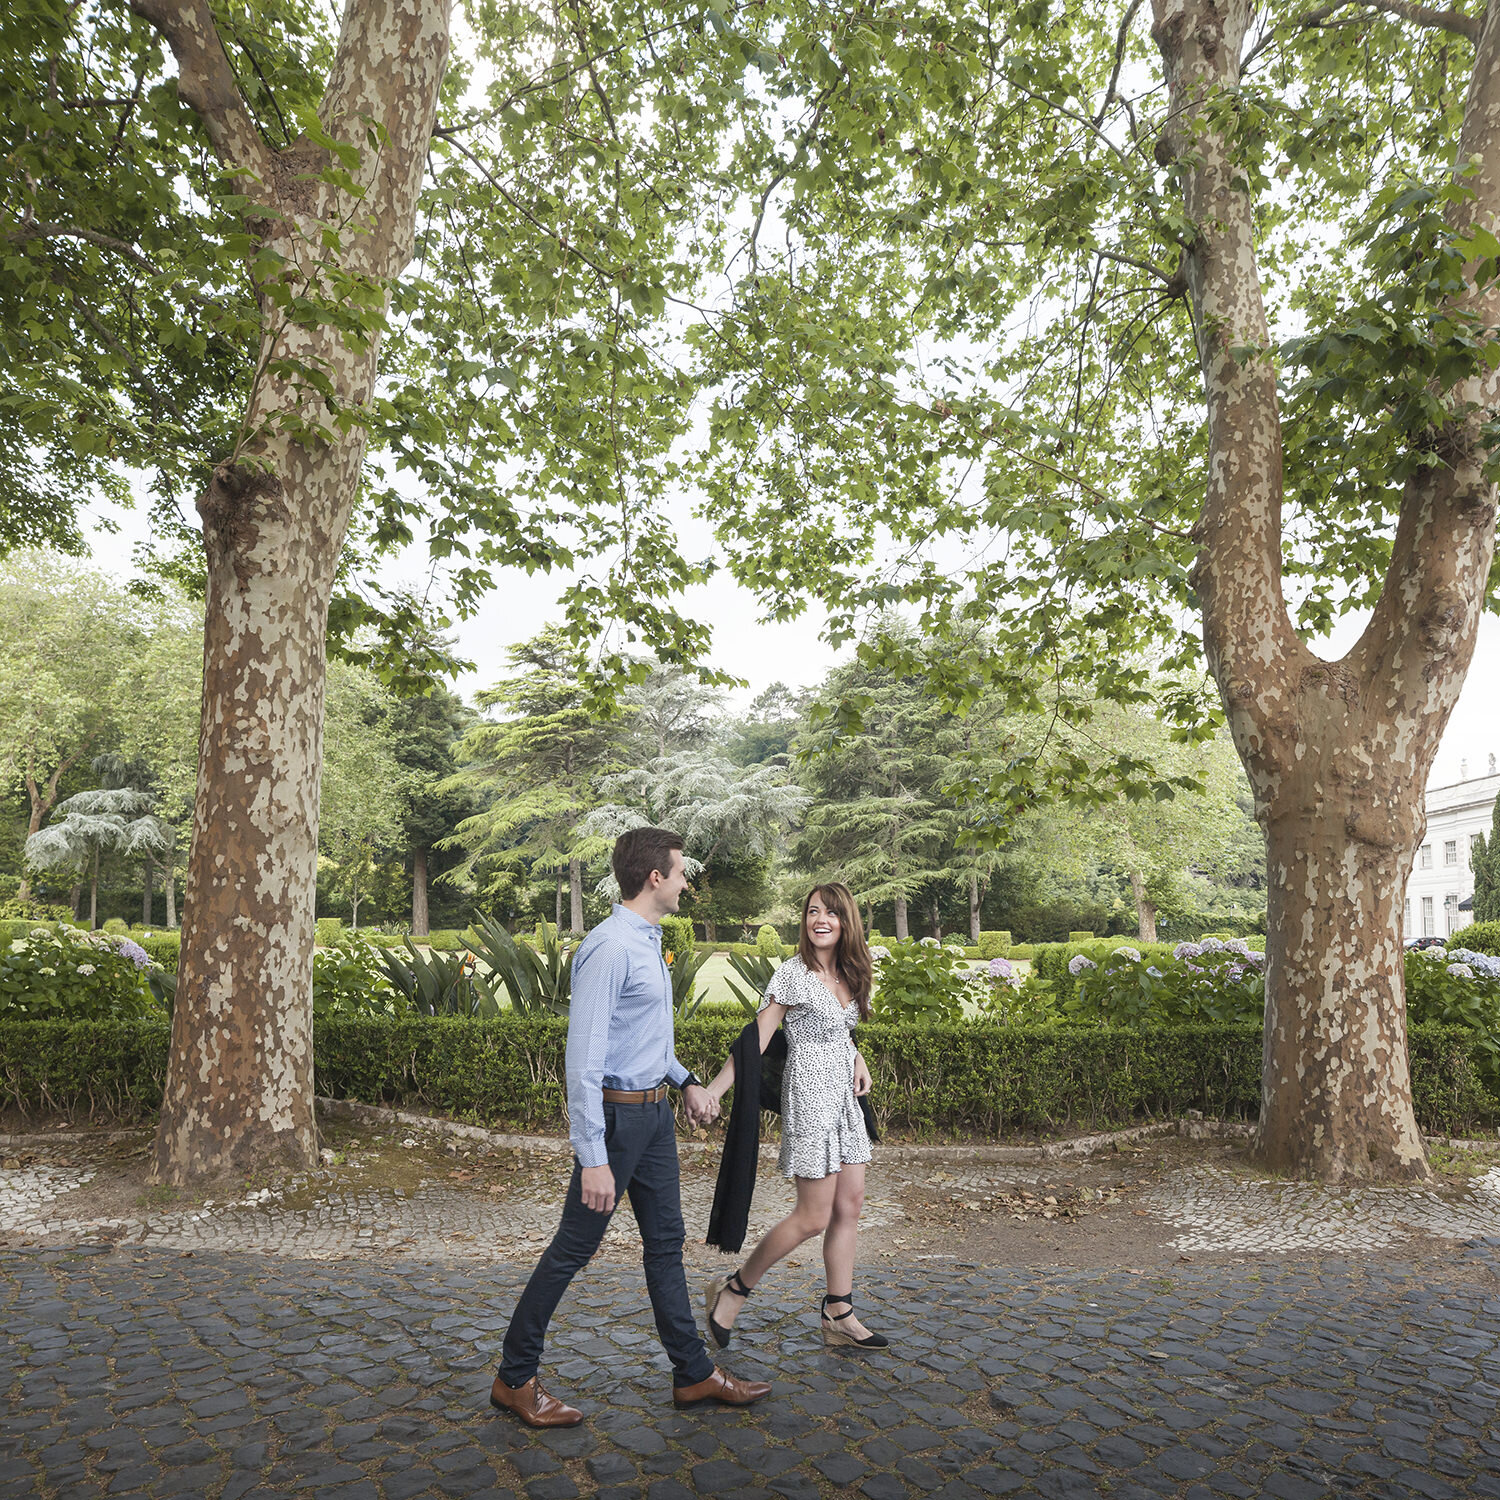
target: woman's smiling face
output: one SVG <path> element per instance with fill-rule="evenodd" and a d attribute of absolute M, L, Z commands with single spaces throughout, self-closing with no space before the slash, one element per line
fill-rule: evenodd
<path fill-rule="evenodd" d="M 841 931 L 841 920 L 837 910 L 831 903 L 826 903 L 820 894 L 815 894 L 808 903 L 805 914 L 805 929 L 814 948 L 821 951 L 833 951 L 837 946 Z"/>

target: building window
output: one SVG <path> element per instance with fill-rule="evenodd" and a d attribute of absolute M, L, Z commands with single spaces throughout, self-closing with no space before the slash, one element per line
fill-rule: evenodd
<path fill-rule="evenodd" d="M 1458 863 L 1458 845 L 1456 839 L 1444 841 L 1444 867 L 1456 867 Z"/>
<path fill-rule="evenodd" d="M 1429 869 L 1433 868 L 1432 853 L 1432 848 L 1430 844 L 1423 844 L 1419 850 L 1418 865 L 1420 869 Z"/>
<path fill-rule="evenodd" d="M 1455 893 L 1450 893 L 1445 896 L 1444 902 L 1445 924 L 1445 935 L 1453 935 L 1458 925 L 1458 916 L 1459 896 Z"/>
<path fill-rule="evenodd" d="M 1424 895 L 1421 899 L 1422 925 L 1422 936 L 1430 937 L 1435 935 L 1434 907 L 1434 897 Z"/>

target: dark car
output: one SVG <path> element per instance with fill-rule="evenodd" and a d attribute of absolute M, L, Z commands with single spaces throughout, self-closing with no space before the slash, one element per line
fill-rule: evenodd
<path fill-rule="evenodd" d="M 1418 951 L 1436 947 L 1445 946 L 1447 940 L 1434 936 L 1426 936 L 1406 940 L 1404 944 L 1405 949 L 1409 951 Z"/>

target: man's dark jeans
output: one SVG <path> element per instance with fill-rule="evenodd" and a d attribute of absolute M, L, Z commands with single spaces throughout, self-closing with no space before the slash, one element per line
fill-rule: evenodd
<path fill-rule="evenodd" d="M 709 1377 L 714 1368 L 694 1322 L 681 1258 L 685 1233 L 681 1207 L 679 1166 L 673 1113 L 668 1100 L 647 1104 L 604 1104 L 606 1147 L 618 1202 L 628 1191 L 643 1243 L 643 1263 L 658 1334 L 674 1368 L 674 1385 L 694 1384 Z M 576 1160 L 557 1233 L 537 1264 L 517 1304 L 503 1343 L 499 1376 L 508 1386 L 521 1386 L 537 1372 L 550 1319 L 569 1284 L 598 1248 L 611 1216 L 585 1207 L 581 1196 L 581 1167 Z"/>

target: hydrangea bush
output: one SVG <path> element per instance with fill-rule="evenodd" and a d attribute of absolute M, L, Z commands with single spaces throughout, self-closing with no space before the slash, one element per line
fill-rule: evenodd
<path fill-rule="evenodd" d="M 1459 946 L 1437 947 L 1407 952 L 1405 962 L 1408 1017 L 1412 1022 L 1435 1021 L 1465 1026 L 1473 1032 L 1481 1077 L 1492 1093 L 1500 1093 L 1500 959 Z"/>
<path fill-rule="evenodd" d="M 163 1006 L 153 993 L 151 978 L 162 971 L 140 945 L 129 938 L 98 932 L 86 932 L 67 926 L 49 927 L 37 926 L 0 951 L 0 1012 L 14 1018 L 72 1020 L 138 1017 L 163 1014 Z"/>
<path fill-rule="evenodd" d="M 966 969 L 961 968 L 965 948 L 956 944 L 944 944 L 928 937 L 920 940 L 897 940 L 871 949 L 875 962 L 874 987 L 871 1006 L 872 1019 L 889 1022 L 952 1023 L 963 1018 L 965 1001 L 976 999 Z"/>
<path fill-rule="evenodd" d="M 1074 1022 L 1120 1024 L 1261 1021 L 1264 1007 L 1264 958 L 1241 939 L 1207 939 L 1177 944 L 1170 959 L 1145 960 L 1137 949 L 1122 945 L 1100 963 L 1078 954 L 1069 962 L 1069 970 L 1078 980 L 1075 994 L 1061 1004 L 1065 1018 Z"/>

